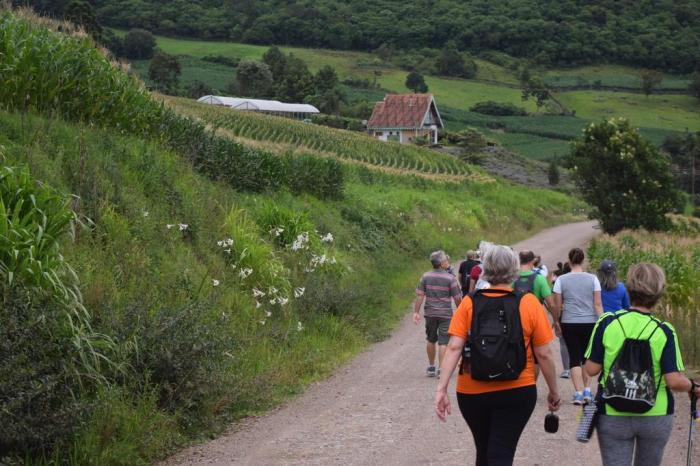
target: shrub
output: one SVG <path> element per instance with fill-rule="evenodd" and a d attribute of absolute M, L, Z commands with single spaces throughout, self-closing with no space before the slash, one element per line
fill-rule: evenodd
<path fill-rule="evenodd" d="M 156 40 L 152 33 L 146 30 L 136 28 L 129 31 L 124 38 L 123 43 L 123 51 L 126 58 L 133 59 L 149 59 L 153 56 L 156 44 Z"/>
<path fill-rule="evenodd" d="M 221 55 L 207 55 L 203 57 L 202 56 L 202 60 L 213 63 L 221 64 L 227 66 L 233 67 L 237 67 L 241 60 L 237 57 L 229 57 Z"/>
<path fill-rule="evenodd" d="M 526 110 L 511 103 L 507 103 L 491 101 L 485 101 L 483 102 L 479 102 L 473 105 L 470 109 L 470 111 L 487 115 L 504 116 L 527 116 L 528 114 Z"/>
<path fill-rule="evenodd" d="M 90 404 L 77 396 L 80 392 L 80 386 L 75 377 L 74 363 L 81 356 L 66 330 L 66 325 L 60 304 L 47 298 L 36 298 L 26 290 L 16 289 L 5 290 L 0 312 L 0 374 L 0 398 L 2 405 L 0 412 L 0 464 L 4 455 L 49 452 L 56 444 L 69 440 L 88 411 Z"/>

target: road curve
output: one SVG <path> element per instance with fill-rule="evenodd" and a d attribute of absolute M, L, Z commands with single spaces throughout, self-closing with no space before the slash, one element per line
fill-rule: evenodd
<path fill-rule="evenodd" d="M 170 458 L 163 464 L 313 465 L 461 465 L 474 462 L 474 444 L 454 399 L 454 380 L 450 387 L 454 410 L 446 423 L 440 423 L 432 411 L 436 380 L 424 377 L 426 362 L 423 327 L 412 324 L 408 313 L 390 338 L 369 348 L 326 380 L 311 385 L 304 394 L 273 412 L 235 424 L 224 435 L 210 442 L 189 448 Z M 599 465 L 600 461 L 597 443 L 581 444 L 574 440 L 577 409 L 566 403 L 560 411 L 560 431 L 556 434 L 545 434 L 542 422 L 546 413 L 546 389 L 540 377 L 539 398 L 536 409 L 521 439 L 515 461 L 519 465 Z M 530 249 L 540 253 L 549 268 L 565 258 L 569 249 L 576 246 L 584 247 L 597 232 L 594 221 L 563 225 L 543 231 L 527 240 L 513 245 L 516 250 Z M 685 465 L 689 407 L 687 397 L 677 396 L 677 412 L 674 433 L 666 451 L 664 465 Z M 560 379 L 560 390 L 565 400 L 569 400 L 573 392 L 570 382 Z M 700 458 L 699 440 L 695 450 L 696 458 Z"/>

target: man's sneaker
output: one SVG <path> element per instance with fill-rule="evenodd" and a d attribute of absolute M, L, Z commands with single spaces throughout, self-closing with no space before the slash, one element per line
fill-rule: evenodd
<path fill-rule="evenodd" d="M 436 375 L 436 367 L 434 366 L 428 366 L 428 368 L 426 370 L 426 375 L 429 377 L 435 377 Z"/>
<path fill-rule="evenodd" d="M 583 392 L 583 401 L 586 403 L 590 403 L 592 400 L 592 395 L 590 389 L 586 388 Z"/>
<path fill-rule="evenodd" d="M 582 405 L 584 404 L 584 400 L 583 395 L 579 393 L 575 393 L 572 400 L 572 404 L 575 405 Z"/>
<path fill-rule="evenodd" d="M 570 370 L 565 370 L 561 372 L 560 377 L 560 378 L 569 379 L 570 377 Z"/>

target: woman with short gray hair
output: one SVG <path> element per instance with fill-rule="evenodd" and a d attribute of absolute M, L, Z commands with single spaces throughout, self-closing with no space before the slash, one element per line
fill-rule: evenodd
<path fill-rule="evenodd" d="M 509 247 L 496 245 L 488 248 L 484 255 L 483 277 L 489 281 L 491 287 L 478 291 L 473 298 L 468 296 L 464 298 L 454 315 L 448 331 L 450 337 L 435 398 L 435 411 L 440 420 L 444 421 L 451 410 L 447 389 L 452 375 L 459 361 L 466 343 L 473 349 L 476 342 L 469 342 L 473 316 L 478 323 L 498 315 L 498 329 L 504 328 L 508 332 L 516 331 L 517 326 L 509 326 L 507 322 L 520 322 L 523 338 L 522 355 L 524 366 L 520 372 L 512 371 L 505 377 L 500 376 L 504 373 L 490 374 L 486 377 L 477 370 L 478 357 L 475 350 L 471 351 L 471 357 L 465 356 L 457 380 L 457 398 L 460 410 L 472 433 L 477 451 L 476 465 L 507 465 L 512 464 L 519 439 L 535 407 L 537 395 L 534 356 L 536 355 L 540 368 L 549 388 L 548 401 L 550 411 L 558 410 L 560 403 L 553 354 L 549 344 L 555 337 L 540 301 L 532 293 L 516 296 L 518 301 L 513 302 L 512 283 L 518 274 L 519 260 Z M 494 309 L 502 309 L 499 314 L 493 314 Z"/>

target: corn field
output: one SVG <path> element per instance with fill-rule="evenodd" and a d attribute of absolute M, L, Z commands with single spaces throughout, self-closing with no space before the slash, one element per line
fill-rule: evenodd
<path fill-rule="evenodd" d="M 214 127 L 224 128 L 240 138 L 302 146 L 310 150 L 329 153 L 339 158 L 359 161 L 370 165 L 435 175 L 448 175 L 457 176 L 470 175 L 473 171 L 469 165 L 450 156 L 412 145 L 403 145 L 393 142 L 380 142 L 366 135 L 344 130 L 330 130 L 325 127 L 294 120 L 250 112 L 244 112 L 178 99 L 176 105 L 178 109 L 203 120 Z"/>
<path fill-rule="evenodd" d="M 697 285 L 700 281 L 700 233 L 654 233 L 625 231 L 614 236 L 603 236 L 593 241 L 589 249 L 589 256 L 592 266 L 596 266 L 603 260 L 613 260 L 617 263 L 619 276 L 623 281 L 629 266 L 642 262 L 652 262 L 662 267 L 666 274 L 667 285 L 665 298 L 657 307 L 656 312 L 659 317 L 673 323 L 678 336 L 684 361 L 697 366 L 700 362 L 700 290 Z"/>

